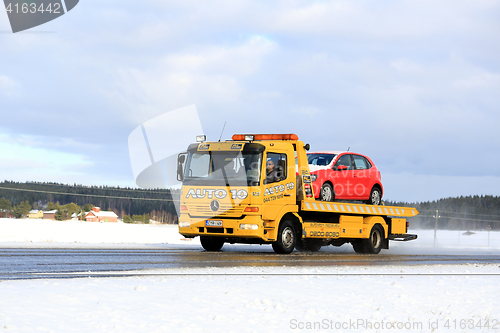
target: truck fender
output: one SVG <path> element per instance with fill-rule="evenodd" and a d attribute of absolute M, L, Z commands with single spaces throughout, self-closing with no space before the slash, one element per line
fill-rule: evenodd
<path fill-rule="evenodd" d="M 371 230 L 374 225 L 379 224 L 380 224 L 384 231 L 384 238 L 387 239 L 388 237 L 388 229 L 389 229 L 387 224 L 383 217 L 379 216 L 368 216 L 363 218 L 363 224 L 369 225 L 368 226 L 367 230 Z"/>
<path fill-rule="evenodd" d="M 300 240 L 303 236 L 303 230 L 302 225 L 303 221 L 301 217 L 295 212 L 287 212 L 283 214 L 282 214 L 280 218 L 280 219 L 275 220 L 280 222 L 276 224 L 276 229 L 278 229 L 281 222 L 286 220 L 290 220 L 292 221 L 295 228 L 296 234 Z"/>

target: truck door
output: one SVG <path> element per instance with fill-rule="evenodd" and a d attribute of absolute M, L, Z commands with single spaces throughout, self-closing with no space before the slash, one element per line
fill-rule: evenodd
<path fill-rule="evenodd" d="M 265 161 L 265 169 L 263 172 L 263 187 L 264 191 L 263 200 L 263 218 L 266 220 L 274 220 L 278 214 L 285 205 L 294 205 L 296 200 L 294 157 L 284 152 L 268 152 Z M 292 168 L 289 170 L 289 163 L 292 163 Z"/>

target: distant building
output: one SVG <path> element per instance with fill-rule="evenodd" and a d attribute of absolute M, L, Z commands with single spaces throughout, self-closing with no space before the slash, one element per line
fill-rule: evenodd
<path fill-rule="evenodd" d="M 58 210 L 53 210 L 49 211 L 44 211 L 43 214 L 43 219 L 55 220 L 55 215 L 57 211 Z"/>
<path fill-rule="evenodd" d="M 0 218 L 12 218 L 12 215 L 10 214 L 7 215 L 7 210 L 1 209 L 0 210 Z"/>
<path fill-rule="evenodd" d="M 39 219 L 43 218 L 44 214 L 45 213 L 41 210 L 30 210 L 28 214 L 28 218 L 33 219 Z"/>
<path fill-rule="evenodd" d="M 86 213 L 85 218 L 86 221 L 93 222 L 117 222 L 118 217 L 114 212 L 110 211 L 101 211 L 99 207 L 94 207 L 90 212 Z"/>

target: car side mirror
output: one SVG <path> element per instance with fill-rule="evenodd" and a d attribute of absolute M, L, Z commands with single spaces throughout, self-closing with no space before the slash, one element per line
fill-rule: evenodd
<path fill-rule="evenodd" d="M 347 166 L 343 165 L 338 165 L 340 166 L 337 166 L 336 170 L 339 171 L 343 171 L 348 169 Z"/>

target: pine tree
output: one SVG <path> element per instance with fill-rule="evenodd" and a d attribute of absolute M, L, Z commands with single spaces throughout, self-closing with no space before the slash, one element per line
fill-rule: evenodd
<path fill-rule="evenodd" d="M 12 209 L 11 202 L 4 197 L 3 196 L 0 200 L 0 216 L 3 217 L 8 217 L 10 212 Z"/>

